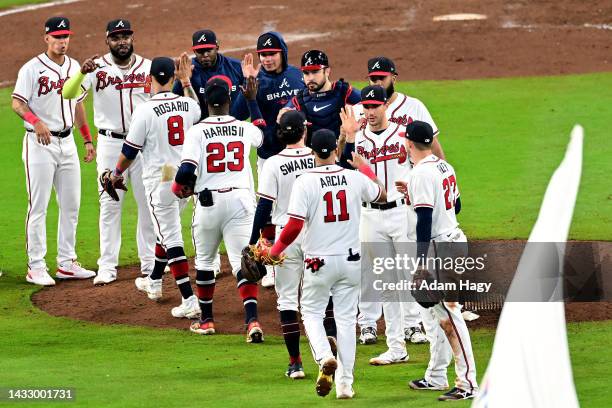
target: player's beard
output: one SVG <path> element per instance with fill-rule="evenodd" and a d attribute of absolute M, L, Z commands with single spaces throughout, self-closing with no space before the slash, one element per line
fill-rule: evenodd
<path fill-rule="evenodd" d="M 394 88 L 394 84 L 392 81 L 389 86 L 386 89 L 387 98 L 390 98 L 393 94 L 395 92 Z"/>
<path fill-rule="evenodd" d="M 118 60 L 122 61 L 126 61 L 130 59 L 133 53 L 134 49 L 133 44 L 130 44 L 128 50 L 124 52 L 120 52 L 118 48 L 117 50 L 111 48 L 110 51 L 113 56 L 114 57 Z"/>
<path fill-rule="evenodd" d="M 318 92 L 322 89 L 326 82 L 325 80 L 321 83 L 320 84 L 313 81 L 309 82 L 309 84 L 314 84 L 316 88 L 312 89 L 309 87 L 309 91 L 313 93 L 317 93 Z"/>

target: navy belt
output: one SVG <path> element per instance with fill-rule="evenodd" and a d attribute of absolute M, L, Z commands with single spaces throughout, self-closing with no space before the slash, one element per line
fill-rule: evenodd
<path fill-rule="evenodd" d="M 402 199 L 391 202 L 383 203 L 367 203 L 363 202 L 362 205 L 363 207 L 381 210 L 383 211 L 395 208 L 406 203 L 405 199 L 402 198 Z"/>
<path fill-rule="evenodd" d="M 119 133 L 104 129 L 99 129 L 99 133 L 106 136 L 117 139 L 122 139 L 122 140 L 126 138 L 127 134 L 123 134 Z"/>

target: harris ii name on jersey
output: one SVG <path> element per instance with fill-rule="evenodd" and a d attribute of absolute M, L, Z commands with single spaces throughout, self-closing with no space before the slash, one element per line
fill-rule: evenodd
<path fill-rule="evenodd" d="M 215 126 L 209 126 L 201 129 L 202 133 L 207 140 L 213 137 L 228 136 L 228 137 L 235 136 L 240 137 L 244 137 L 244 127 L 239 125 L 219 125 Z"/>
<path fill-rule="evenodd" d="M 179 112 L 189 112 L 189 103 L 186 101 L 178 101 L 171 101 L 163 103 L 153 107 L 153 110 L 158 117 L 168 113 Z"/>

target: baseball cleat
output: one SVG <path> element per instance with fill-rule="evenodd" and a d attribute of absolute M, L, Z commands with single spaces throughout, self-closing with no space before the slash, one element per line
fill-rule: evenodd
<path fill-rule="evenodd" d="M 435 385 L 429 382 L 424 378 L 416 380 L 414 380 L 410 381 L 408 385 L 413 389 L 416 390 L 435 390 L 440 391 L 448 389 L 448 385 L 442 386 Z"/>
<path fill-rule="evenodd" d="M 328 341 L 333 355 L 334 355 L 335 358 L 337 358 L 337 341 L 336 337 L 332 336 L 327 336 Z"/>
<path fill-rule="evenodd" d="M 475 393 L 474 393 L 455 387 L 453 389 L 437 398 L 440 401 L 450 401 L 463 400 L 472 399 L 475 397 Z"/>
<path fill-rule="evenodd" d="M 377 343 L 377 331 L 375 327 L 365 327 L 361 329 L 361 333 L 359 339 L 360 343 L 363 344 L 373 344 Z"/>
<path fill-rule="evenodd" d="M 355 393 L 351 385 L 347 384 L 339 383 L 336 386 L 336 398 L 339 399 L 351 399 L 354 397 Z"/>
<path fill-rule="evenodd" d="M 196 296 L 192 295 L 187 299 L 182 299 L 182 303 L 179 306 L 172 308 L 171 313 L 173 317 L 180 318 L 187 318 L 192 319 L 199 318 L 201 314 L 201 310 Z"/>
<path fill-rule="evenodd" d="M 145 277 L 138 277 L 135 281 L 135 285 L 139 291 L 145 292 L 149 299 L 156 301 L 162 298 L 162 279 L 154 280 L 147 276 Z"/>
<path fill-rule="evenodd" d="M 262 278 L 261 283 L 262 287 L 267 288 L 274 287 L 275 283 L 275 272 L 273 266 L 269 265 L 266 265 L 267 274 Z"/>
<path fill-rule="evenodd" d="M 260 325 L 257 321 L 253 320 L 248 324 L 246 342 L 249 343 L 262 343 L 264 340 L 263 331 Z"/>
<path fill-rule="evenodd" d="M 94 277 L 93 283 L 95 286 L 99 286 L 109 284 L 113 282 L 117 279 L 117 275 L 116 271 L 100 270 L 102 271 L 98 271 L 98 273 L 95 278 Z"/>
<path fill-rule="evenodd" d="M 41 268 L 37 268 L 29 269 L 26 276 L 26 281 L 30 283 L 42 286 L 54 286 L 56 283 L 54 279 L 49 275 L 46 266 Z"/>
<path fill-rule="evenodd" d="M 404 330 L 405 340 L 406 343 L 421 344 L 427 343 L 428 341 L 425 335 L 419 326 L 415 326 L 413 327 L 409 327 Z"/>
<path fill-rule="evenodd" d="M 292 364 L 289 364 L 288 368 L 285 374 L 288 378 L 295 379 L 301 379 L 305 378 L 305 374 L 301 363 L 296 363 Z"/>
<path fill-rule="evenodd" d="M 214 322 L 210 320 L 205 322 L 200 321 L 194 322 L 190 325 L 190 331 L 197 334 L 204 335 L 210 335 L 215 334 L 215 331 Z"/>
<path fill-rule="evenodd" d="M 96 276 L 96 273 L 90 270 L 84 268 L 77 262 L 73 260 L 71 262 L 58 265 L 56 273 L 56 279 L 88 279 Z"/>
<path fill-rule="evenodd" d="M 336 369 L 338 364 L 336 359 L 332 356 L 325 359 L 321 362 L 320 368 L 318 376 L 316 383 L 316 394 L 323 397 L 328 395 L 333 385 L 333 380 Z"/>
<path fill-rule="evenodd" d="M 377 366 L 404 363 L 408 362 L 409 358 L 408 354 L 404 354 L 403 356 L 399 356 L 389 351 L 386 351 L 378 356 L 370 359 L 369 364 Z"/>

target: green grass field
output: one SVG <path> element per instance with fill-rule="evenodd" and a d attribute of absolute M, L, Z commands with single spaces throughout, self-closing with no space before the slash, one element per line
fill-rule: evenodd
<path fill-rule="evenodd" d="M 13 7 L 29 5 L 43 3 L 47 2 L 47 0 L 0 0 L 0 9 L 5 9 Z"/>
<path fill-rule="evenodd" d="M 220 403 L 227 405 L 309 406 L 315 403 L 336 404 L 336 400 L 316 398 L 313 388 L 315 369 L 304 343 L 302 348 L 308 380 L 291 383 L 282 376 L 286 361 L 282 338 L 268 334 L 264 345 L 246 345 L 241 336 L 198 337 L 183 331 L 105 326 L 52 317 L 32 307 L 29 296 L 37 289 L 25 283 L 26 262 L 24 228 L 27 200 L 21 150 L 23 133 L 21 123 L 9 108 L 10 88 L 0 90 L 0 131 L 5 141 L 0 157 L 6 169 L 1 184 L 4 194 L 0 196 L 0 226 L 3 243 L 0 263 L 0 387 L 75 387 L 77 405 L 131 407 L 158 405 L 168 407 Z M 612 116 L 612 94 L 600 90 L 612 88 L 612 73 L 560 77 L 402 83 L 397 90 L 424 100 L 441 130 L 440 138 L 448 159 L 457 170 L 463 206 L 459 221 L 469 238 L 526 238 L 535 219 L 548 180 L 563 156 L 572 126 L 578 122 L 585 127 L 584 168 L 570 239 L 610 240 L 612 236 L 612 197 L 607 176 L 612 168 L 608 155 L 609 120 Z M 381 368 L 367 366 L 367 358 L 385 350 L 383 343 L 372 347 L 358 347 L 354 406 L 372 405 L 426 407 L 435 405 L 436 393 L 420 393 L 407 390 L 406 381 L 421 376 L 428 362 L 427 346 L 410 347 L 412 364 Z M 586 407 L 608 407 L 611 395 L 607 383 L 610 374 L 612 323 L 570 323 L 568 330 L 575 379 L 581 404 Z M 94 164 L 82 164 L 82 199 L 77 250 L 81 263 L 94 269 L 98 253 L 98 211 Z M 135 204 L 131 198 L 125 204 L 122 264 L 135 263 Z M 472 335 L 480 376 L 485 370 L 494 334 L 491 330 L 477 330 Z M 48 217 L 48 266 L 55 267 L 57 208 L 52 199 Z M 185 240 L 188 252 L 193 254 L 189 238 Z M 185 238 L 190 236 L 185 222 Z"/>

